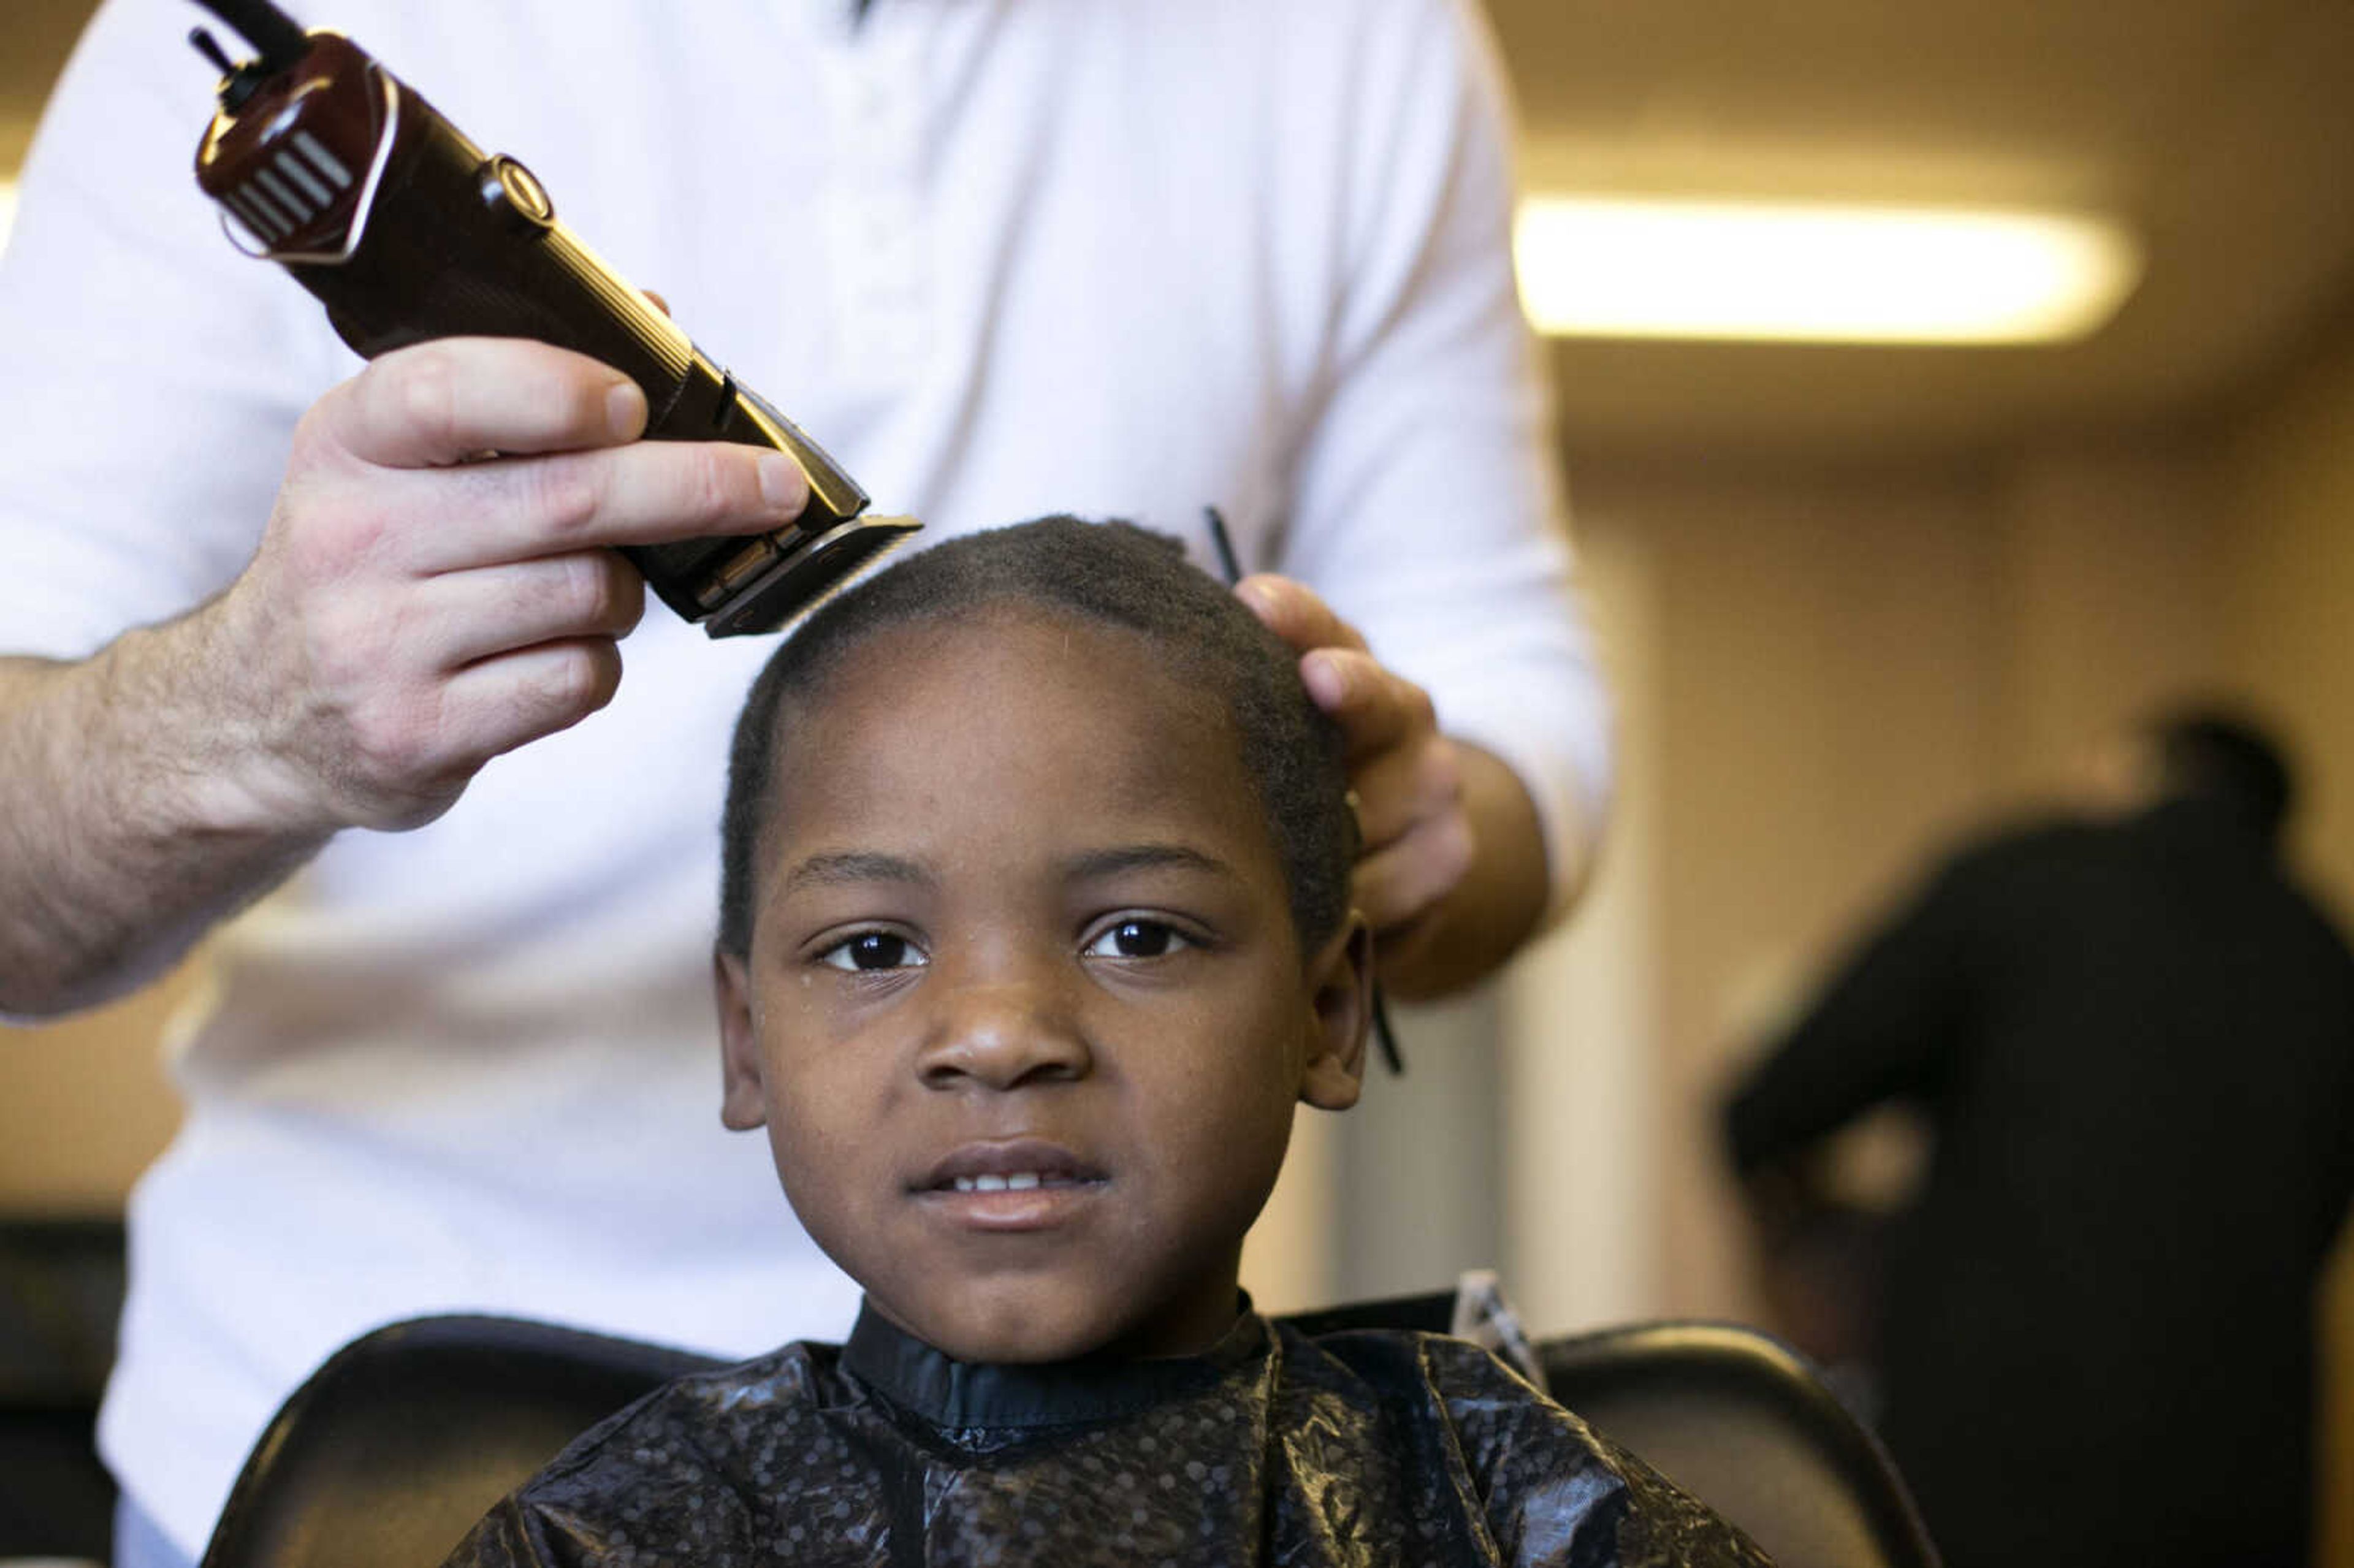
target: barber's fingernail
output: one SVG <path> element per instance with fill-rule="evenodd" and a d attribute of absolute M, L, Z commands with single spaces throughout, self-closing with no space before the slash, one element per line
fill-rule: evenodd
<path fill-rule="evenodd" d="M 642 431 L 647 416 L 647 405 L 644 394 L 634 381 L 624 379 L 613 385 L 606 397 L 610 430 L 617 440 L 633 440 Z"/>
<path fill-rule="evenodd" d="M 806 503 L 808 487 L 804 473 L 790 457 L 779 452 L 769 452 L 761 455 L 758 465 L 760 488 L 764 501 L 778 511 L 797 515 Z"/>
<path fill-rule="evenodd" d="M 1302 660 L 1302 677 L 1312 696 L 1322 705 L 1329 706 L 1340 702 L 1346 695 L 1347 679 L 1336 660 L 1319 652 L 1312 652 Z"/>

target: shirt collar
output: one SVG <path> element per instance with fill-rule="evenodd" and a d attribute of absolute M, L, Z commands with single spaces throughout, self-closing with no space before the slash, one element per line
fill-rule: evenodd
<path fill-rule="evenodd" d="M 864 1305 L 842 1355 L 842 1368 L 901 1408 L 944 1429 L 1038 1428 L 1090 1424 L 1129 1414 L 1207 1389 L 1238 1367 L 1265 1353 L 1270 1340 L 1265 1324 L 1244 1298 L 1237 1322 L 1217 1343 L 1197 1356 L 1148 1359 L 1102 1357 L 1035 1364 L 960 1362 L 891 1323 L 869 1305 Z"/>

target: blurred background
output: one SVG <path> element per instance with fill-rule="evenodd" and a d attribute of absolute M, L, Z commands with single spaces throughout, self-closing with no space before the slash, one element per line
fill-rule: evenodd
<path fill-rule="evenodd" d="M 1434 1287 L 1465 1267 L 1495 1263 L 1537 1331 L 1670 1314 L 1766 1319 L 1716 1125 L 1727 1085 L 1853 935 L 1958 833 L 2057 798 L 2088 742 L 2172 694 L 2236 693 L 2278 722 L 2308 769 L 2296 859 L 2335 910 L 2354 909 L 2354 7 L 2340 0 L 1488 0 L 1518 101 L 1528 195 L 1999 209 L 2106 225 L 2081 246 L 2109 267 L 2107 289 L 2056 341 L 1913 344 L 1649 334 L 1626 323 L 1548 338 L 1585 582 L 1620 708 L 1622 786 L 1602 869 L 1573 922 L 1484 997 L 1402 1017 L 1408 1075 L 1374 1084 L 1361 1115 L 1311 1127 L 1250 1271 L 1273 1307 Z M 155 994 L 0 1050 L 0 1214 L 105 1221 L 175 1118 L 155 1054 L 162 1019 L 195 981 L 186 974 Z M 2341 1262 L 2327 1298 L 2321 1561 L 2354 1566 L 2354 1279 Z M 88 5 L 81 0 L 11 0 L 0 74 L 0 176 L 13 170 Z M 1916 1157 L 1909 1128 L 1883 1122 L 1856 1135 L 1841 1166 L 1866 1194 L 1899 1192 Z M 1684 249 L 1707 263 L 1685 286 L 1761 273 L 1776 241 L 1738 238 Z M 1877 277 L 1957 295 L 1980 279 L 1936 280 L 1897 257 Z M 1548 275 L 1532 228 L 1523 235 L 1524 291 L 1575 287 Z"/>

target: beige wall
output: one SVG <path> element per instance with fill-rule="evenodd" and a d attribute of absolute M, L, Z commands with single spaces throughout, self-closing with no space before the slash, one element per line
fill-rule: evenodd
<path fill-rule="evenodd" d="M 2001 584 L 1993 631 L 2002 645 L 1993 736 L 2005 797 L 2032 799 L 2065 787 L 2065 775 L 2104 732 L 2123 726 L 2168 697 L 2216 688 L 2221 676 L 2214 573 L 2215 464 L 2209 441 L 2151 441 L 2137 446 L 2037 451 L 2008 461 L 1996 482 Z"/>
<path fill-rule="evenodd" d="M 1577 912 L 1516 964 L 1503 987 L 1501 1059 L 1502 1229 L 1504 1277 L 1532 1333 L 1554 1334 L 1659 1315 L 1670 1245 L 1658 1218 L 1664 1211 L 1660 1128 L 1666 1088 L 1659 1012 L 1658 846 L 1659 832 L 1661 612 L 1659 553 L 1640 530 L 1610 516 L 1608 493 L 1581 500 L 1580 565 L 1605 675 L 1615 700 L 1617 748 L 1617 796 L 1606 842 Z"/>
<path fill-rule="evenodd" d="M 1656 944 L 1659 1224 L 1666 1236 L 1656 1308 L 1671 1313 L 1738 1313 L 1747 1306 L 1735 1216 L 1716 1152 L 1714 1107 L 1749 1033 L 1801 982 L 1820 951 L 1904 873 L 1918 852 L 1981 809 L 1992 777 L 1986 737 L 1998 665 L 1988 627 L 1997 583 L 1983 492 L 1967 474 L 1935 470 L 1867 472 L 1586 464 L 1578 473 L 1587 529 L 1638 535 L 1649 568 L 1656 667 L 1648 672 L 1656 759 L 1654 811 L 1649 843 L 1613 849 L 1648 854 Z"/>
<path fill-rule="evenodd" d="M 43 1028 L 0 1028 L 0 1212 L 80 1215 L 114 1213 L 139 1171 L 162 1150 L 178 1121 L 178 1106 L 165 1075 L 159 1045 L 164 1020 L 189 988 L 184 974 L 128 1002 Z"/>
<path fill-rule="evenodd" d="M 2224 453 L 2229 489 L 2218 518 L 2221 600 L 2232 674 L 2264 701 L 2298 739 L 2312 774 L 2325 786 L 2307 802 L 2301 843 L 2312 864 L 2345 906 L 2354 907 L 2354 341 L 2316 361 L 2239 431 Z"/>

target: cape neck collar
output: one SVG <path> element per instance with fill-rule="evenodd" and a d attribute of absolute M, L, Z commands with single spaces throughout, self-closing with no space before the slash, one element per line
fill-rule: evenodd
<path fill-rule="evenodd" d="M 843 1369 L 908 1413 L 946 1429 L 1033 1428 L 1082 1425 L 1129 1415 L 1204 1390 L 1266 1351 L 1268 1330 L 1244 1297 L 1236 1324 L 1216 1343 L 1197 1356 L 1150 1359 L 1092 1357 L 1050 1363 L 989 1363 L 960 1361 L 892 1324 L 864 1303 L 841 1355 Z"/>

